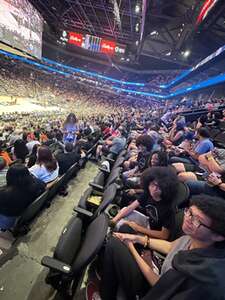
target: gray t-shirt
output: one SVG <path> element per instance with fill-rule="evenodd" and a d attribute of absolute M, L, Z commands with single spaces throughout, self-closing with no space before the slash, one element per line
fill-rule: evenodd
<path fill-rule="evenodd" d="M 162 267 L 160 275 L 161 276 L 167 272 L 168 270 L 172 268 L 172 261 L 174 257 L 179 251 L 184 250 L 188 250 L 189 246 L 190 246 L 191 240 L 189 236 L 185 235 L 178 239 L 176 243 L 172 249 L 166 257 L 166 258 L 162 266 Z"/>

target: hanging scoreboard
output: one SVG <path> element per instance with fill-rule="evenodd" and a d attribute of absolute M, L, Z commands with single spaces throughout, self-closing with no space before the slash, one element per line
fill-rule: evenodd
<path fill-rule="evenodd" d="M 60 39 L 65 43 L 74 45 L 90 51 L 92 52 L 103 53 L 111 56 L 116 55 L 124 55 L 126 51 L 126 46 L 122 44 L 117 43 L 114 41 L 109 40 L 99 37 L 87 34 L 78 33 L 74 32 L 69 32 L 63 31 L 63 33 Z"/>

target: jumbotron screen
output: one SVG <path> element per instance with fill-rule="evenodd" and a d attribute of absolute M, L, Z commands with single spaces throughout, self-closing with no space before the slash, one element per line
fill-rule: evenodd
<path fill-rule="evenodd" d="M 43 19 L 36 9 L 26 0 L 0 0 L 0 41 L 13 47 L 23 51 L 35 57 L 41 59 L 42 53 L 42 41 L 43 23 Z"/>
<path fill-rule="evenodd" d="M 63 42 L 74 45 L 93 52 L 103 53 L 109 55 L 113 56 L 114 55 L 124 55 L 126 51 L 126 46 L 122 44 L 120 44 L 114 41 L 108 40 L 104 38 L 99 37 L 87 34 L 78 33 L 74 32 L 69 32 L 63 31 L 61 39 Z"/>

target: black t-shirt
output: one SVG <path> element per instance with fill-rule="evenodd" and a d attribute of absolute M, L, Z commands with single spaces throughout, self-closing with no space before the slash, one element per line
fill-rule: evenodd
<path fill-rule="evenodd" d="M 175 223 L 175 214 L 174 210 L 170 207 L 169 207 L 162 203 L 162 201 L 157 202 L 153 200 L 147 195 L 144 193 L 139 197 L 138 201 L 140 205 L 139 211 L 148 217 L 149 217 L 149 223 L 150 229 L 155 230 L 162 230 L 163 227 L 166 228 L 170 230 L 172 229 Z"/>
<path fill-rule="evenodd" d="M 79 161 L 80 157 L 80 155 L 75 152 L 70 152 L 72 153 L 66 153 L 58 154 L 56 157 L 57 160 L 59 165 L 59 174 L 61 175 L 66 173 L 72 165 Z"/>
<path fill-rule="evenodd" d="M 145 151 L 141 152 L 139 152 L 137 160 L 139 170 L 142 171 L 147 167 L 149 159 L 150 159 L 151 152 Z"/>

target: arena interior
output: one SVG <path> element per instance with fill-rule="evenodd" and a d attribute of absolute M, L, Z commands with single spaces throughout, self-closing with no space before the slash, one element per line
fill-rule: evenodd
<path fill-rule="evenodd" d="M 0 0 L 0 300 L 190 300 L 225 300 L 225 49 L 225 0 Z"/>

